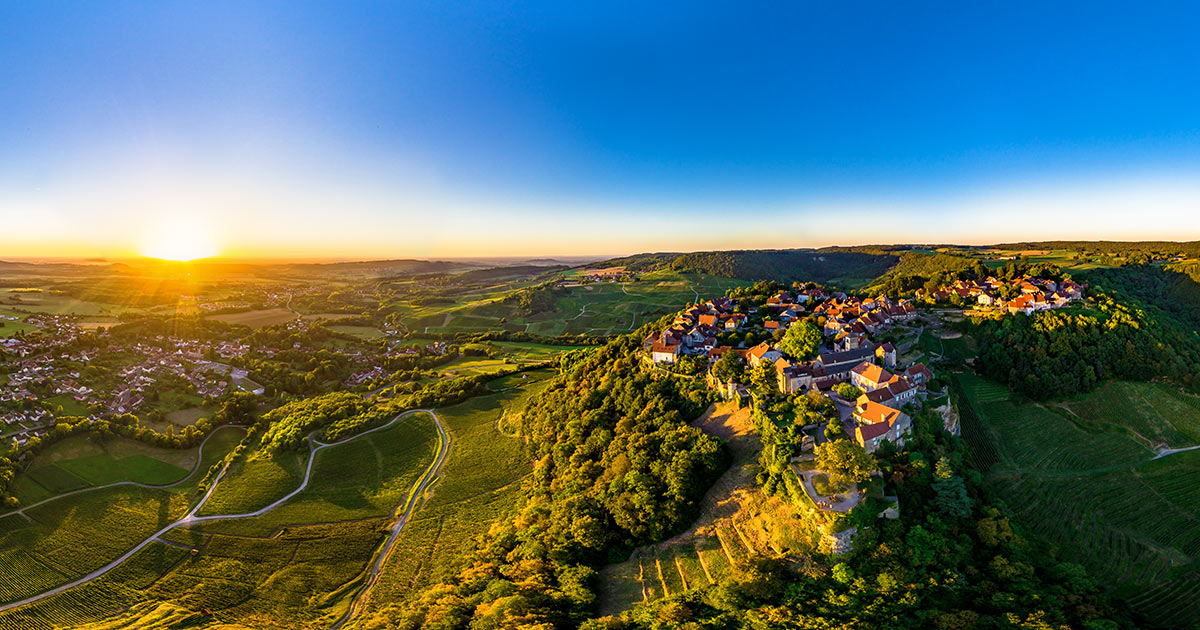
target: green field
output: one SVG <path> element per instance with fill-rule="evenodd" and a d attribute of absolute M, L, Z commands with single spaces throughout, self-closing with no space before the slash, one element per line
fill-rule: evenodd
<path fill-rule="evenodd" d="M 566 346 L 519 342 L 502 342 L 490 342 L 502 349 L 512 358 L 525 362 L 538 362 L 548 360 L 561 353 L 577 349 L 577 346 Z"/>
<path fill-rule="evenodd" d="M 141 308 L 84 301 L 48 291 L 30 292 L 11 290 L 0 290 L 0 304 L 3 304 L 7 312 L 18 309 L 24 312 L 33 312 L 78 315 L 85 318 L 109 319 L 122 313 L 131 312 L 146 312 Z"/>
<path fill-rule="evenodd" d="M 377 328 L 369 326 L 355 326 L 331 325 L 327 327 L 333 331 L 353 336 L 362 339 L 378 339 L 383 337 L 384 333 Z"/>
<path fill-rule="evenodd" d="M 1197 563 L 1200 550 L 1200 451 L 1181 452 L 1158 459 L 1150 446 L 1166 443 L 1175 448 L 1200 444 L 1200 401 L 1171 387 L 1152 383 L 1109 383 L 1097 391 L 1059 404 L 1044 405 L 1012 397 L 1003 386 L 973 375 L 955 375 L 955 387 L 961 410 L 963 435 L 976 462 L 987 471 L 987 479 L 1013 509 L 1020 525 L 1057 547 L 1062 558 L 1082 563 L 1149 623 L 1166 627 L 1194 627 L 1200 623 L 1200 610 L 1192 604 L 1200 585 Z"/>
<path fill-rule="evenodd" d="M 388 558 L 370 603 L 375 608 L 403 597 L 425 585 L 453 577 L 472 548 L 472 539 L 497 519 L 511 518 L 520 505 L 520 480 L 531 471 L 531 465 L 525 457 L 518 439 L 506 437 L 497 431 L 496 423 L 505 410 L 518 408 L 532 395 L 543 388 L 550 370 L 530 372 L 526 380 L 515 374 L 500 380 L 510 380 L 509 387 L 520 384 L 519 388 L 477 398 L 439 411 L 439 415 L 452 435 L 453 448 L 429 497 L 401 534 L 395 552 Z"/>
<path fill-rule="evenodd" d="M 128 438 L 114 437 L 100 442 L 87 435 L 78 435 L 60 441 L 37 457 L 26 474 L 18 476 L 14 485 L 15 494 L 22 505 L 28 505 L 67 491 L 125 481 L 154 485 L 172 484 L 183 480 L 196 465 L 197 449 L 180 450 L 155 447 Z M 204 450 L 200 470 L 204 470 L 236 445 L 245 432 L 240 428 L 226 427 L 217 430 L 210 438 Z"/>
<path fill-rule="evenodd" d="M 20 333 L 30 333 L 39 330 L 39 327 L 26 323 L 21 320 L 15 321 L 3 319 L 0 322 L 4 326 L 0 326 L 0 338 L 4 338 L 16 336 Z M 0 314 L 9 316 L 24 317 L 24 314 L 0 309 Z"/>
<path fill-rule="evenodd" d="M 975 357 L 978 353 L 978 345 L 973 338 L 965 335 L 951 338 L 942 338 L 927 330 L 922 333 L 917 345 L 923 352 L 939 356 L 949 360 L 956 360 L 960 361 Z"/>
<path fill-rule="evenodd" d="M 84 416 L 88 414 L 88 408 L 71 396 L 64 394 L 60 394 L 45 399 L 45 402 L 49 404 L 52 411 L 56 417 L 71 416 Z M 62 411 L 59 411 L 60 407 Z"/>

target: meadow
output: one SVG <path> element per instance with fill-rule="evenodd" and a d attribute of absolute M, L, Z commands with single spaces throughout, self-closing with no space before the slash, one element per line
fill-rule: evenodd
<path fill-rule="evenodd" d="M 1152 446 L 1186 447 L 1200 443 L 1195 437 L 1200 429 L 1200 400 L 1167 385 L 1156 383 L 1110 383 L 1092 393 L 1055 404 L 1039 404 L 1012 396 L 1005 387 L 977 376 L 960 374 L 953 379 L 962 417 L 963 436 L 990 483 L 1013 508 L 1019 525 L 1049 542 L 1063 558 L 1084 564 L 1093 576 L 1109 586 L 1151 624 L 1172 627 L 1193 627 L 1200 622 L 1200 611 L 1192 605 L 1200 584 L 1196 563 L 1200 553 L 1200 463 L 1200 451 L 1180 452 L 1157 459 Z"/>

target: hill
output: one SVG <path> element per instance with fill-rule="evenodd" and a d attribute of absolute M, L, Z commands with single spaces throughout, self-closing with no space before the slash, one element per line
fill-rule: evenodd
<path fill-rule="evenodd" d="M 811 281 L 844 285 L 849 287 L 858 286 L 881 275 L 899 259 L 897 255 L 883 248 L 863 248 L 790 249 L 776 250 L 738 250 L 683 253 L 651 253 L 613 259 L 587 265 L 592 268 L 622 266 L 631 271 L 671 270 L 684 273 L 697 273 L 736 279 L 749 282 L 768 279 L 786 282 Z"/>
<path fill-rule="evenodd" d="M 1156 450 L 1168 446 L 1176 448 L 1200 446 L 1200 399 L 1164 384 L 1111 381 L 1090 394 L 1043 405 L 1013 394 L 999 384 L 968 374 L 955 378 L 955 397 L 961 414 L 963 434 L 975 463 L 984 471 L 987 487 L 1014 508 L 1014 519 L 1023 528 L 1048 542 L 1058 554 L 1085 565 L 1089 573 L 1126 601 L 1140 618 L 1139 627 L 1184 628 L 1200 625 L 1200 614 L 1192 603 L 1200 588 L 1200 526 L 1200 496 L 1193 490 L 1200 482 L 1200 450 L 1156 457 Z"/>

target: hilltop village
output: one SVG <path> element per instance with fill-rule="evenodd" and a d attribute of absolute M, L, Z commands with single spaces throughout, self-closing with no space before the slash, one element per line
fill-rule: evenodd
<path fill-rule="evenodd" d="M 856 297 L 811 285 L 791 291 L 781 290 L 764 299 L 717 298 L 691 306 L 678 314 L 669 327 L 643 340 L 649 359 L 658 366 L 675 366 L 690 362 L 692 371 L 703 370 L 710 386 L 726 399 L 749 405 L 753 400 L 816 393 L 832 401 L 840 410 L 844 433 L 870 454 L 886 441 L 901 449 L 912 419 L 905 409 L 921 408 L 935 375 L 923 361 L 901 361 L 901 354 L 925 328 L 938 320 L 922 317 L 916 303 L 973 302 L 977 311 L 1014 314 L 1061 308 L 1082 298 L 1084 287 L 1068 279 L 1058 283 L 1052 280 L 1026 276 L 1011 280 L 959 281 L 932 291 L 918 290 L 914 299 L 893 299 L 886 296 Z M 775 375 L 765 379 L 773 388 L 761 386 L 768 365 Z M 884 337 L 907 337 L 901 348 Z M 731 371 L 717 368 L 732 361 L 738 365 Z M 792 338 L 809 340 L 805 343 L 788 342 Z M 791 330 L 798 325 L 808 330 Z"/>

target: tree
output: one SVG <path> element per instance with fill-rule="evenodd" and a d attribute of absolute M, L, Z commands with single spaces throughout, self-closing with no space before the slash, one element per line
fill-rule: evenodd
<path fill-rule="evenodd" d="M 742 361 L 734 352 L 725 352 L 717 362 L 713 365 L 712 372 L 715 378 L 724 383 L 732 380 L 738 382 L 742 382 L 745 377 L 745 369 Z"/>
<path fill-rule="evenodd" d="M 965 519 L 971 517 L 971 503 L 963 479 L 955 474 L 949 461 L 944 457 L 939 460 L 935 468 L 935 479 L 931 486 L 935 490 L 934 504 L 940 512 L 948 516 Z"/>
<path fill-rule="evenodd" d="M 253 414 L 257 403 L 254 395 L 246 392 L 233 392 L 223 401 L 215 416 L 218 421 L 222 423 L 249 424 L 253 419 Z"/>
<path fill-rule="evenodd" d="M 762 361 L 752 371 L 750 376 L 751 382 L 757 392 L 764 395 L 778 392 L 779 384 L 778 377 L 778 373 L 774 365 L 770 362 Z"/>
<path fill-rule="evenodd" d="M 866 481 L 877 468 L 876 462 L 872 456 L 866 453 L 863 447 L 847 440 L 839 440 L 816 446 L 816 462 L 819 469 L 828 473 L 832 482 L 839 485 L 844 485 Z"/>
<path fill-rule="evenodd" d="M 808 360 L 816 356 L 822 339 L 822 335 L 819 329 L 807 321 L 794 323 L 788 328 L 779 345 L 780 349 L 790 356 L 798 360 Z"/>
<path fill-rule="evenodd" d="M 861 390 L 847 382 L 837 384 L 835 390 L 839 396 L 846 400 L 855 400 L 864 393 Z"/>

